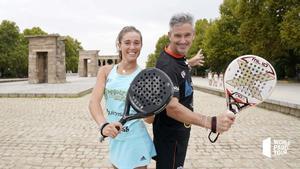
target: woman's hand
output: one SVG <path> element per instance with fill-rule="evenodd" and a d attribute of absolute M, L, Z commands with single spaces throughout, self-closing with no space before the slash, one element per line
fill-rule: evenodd
<path fill-rule="evenodd" d="M 115 122 L 111 123 L 105 126 L 102 130 L 103 135 L 109 137 L 114 138 L 122 131 L 119 129 L 122 129 L 122 124 L 119 122 Z"/>

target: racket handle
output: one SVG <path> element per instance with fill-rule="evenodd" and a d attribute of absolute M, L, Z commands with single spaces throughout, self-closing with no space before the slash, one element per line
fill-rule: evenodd
<path fill-rule="evenodd" d="M 123 126 L 127 121 L 129 119 L 125 119 L 123 116 L 119 121 Z M 119 131 L 122 129 L 118 126 L 115 126 L 115 128 Z"/>
<path fill-rule="evenodd" d="M 212 133 L 215 133 L 211 131 L 210 132 L 208 136 L 208 140 L 209 139 L 211 143 L 215 143 L 218 138 L 220 133 L 217 133 L 217 135 L 213 140 L 211 137 Z"/>

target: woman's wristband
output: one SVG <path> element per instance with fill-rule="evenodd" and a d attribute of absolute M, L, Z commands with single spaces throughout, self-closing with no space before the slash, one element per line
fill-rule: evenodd
<path fill-rule="evenodd" d="M 108 137 L 104 135 L 103 132 L 104 127 L 110 123 L 106 122 L 103 122 L 105 123 L 101 123 L 99 126 L 99 131 L 101 135 L 101 136 L 106 137 Z"/>
<path fill-rule="evenodd" d="M 211 131 L 214 133 L 218 132 L 216 130 L 217 126 L 216 128 L 217 124 L 217 120 L 216 116 L 214 116 L 212 117 L 211 126 Z"/>

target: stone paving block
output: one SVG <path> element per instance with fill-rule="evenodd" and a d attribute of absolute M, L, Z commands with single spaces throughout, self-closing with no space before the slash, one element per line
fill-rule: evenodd
<path fill-rule="evenodd" d="M 88 104 L 90 95 L 79 98 L 0 98 L 0 168 L 14 169 L 20 166 L 31 168 L 102 168 L 113 169 L 108 158 L 108 140 L 100 144 L 98 141 L 99 134 L 95 123 L 88 112 Z M 282 168 L 293 169 L 299 168 L 300 164 L 300 142 L 300 122 L 299 118 L 268 110 L 256 107 L 250 110 L 246 110 L 237 115 L 236 124 L 227 132 L 221 135 L 216 143 L 210 143 L 207 138 L 209 131 L 193 125 L 185 164 L 185 168 L 197 169 L 202 168 L 256 168 L 260 169 L 271 168 Z M 225 99 L 220 97 L 197 91 L 195 91 L 195 111 L 208 115 L 216 115 L 226 109 Z M 262 140 L 268 138 L 289 140 L 291 144 L 286 155 L 269 158 L 262 155 Z M 148 168 L 155 169 L 155 161 L 152 161 Z M 151 125 L 147 125 L 151 136 Z"/>

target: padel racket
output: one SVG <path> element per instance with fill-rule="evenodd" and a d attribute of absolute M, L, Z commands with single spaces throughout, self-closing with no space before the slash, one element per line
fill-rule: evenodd
<path fill-rule="evenodd" d="M 156 114 L 160 113 L 166 106 L 169 102 L 174 93 L 173 84 L 171 80 L 166 73 L 156 68 L 148 68 L 141 71 L 134 79 L 131 83 L 127 93 L 125 104 L 124 112 L 122 118 L 118 121 L 123 125 L 128 121 L 142 118 L 150 116 Z M 130 110 L 130 106 L 137 112 L 134 114 L 129 114 Z M 100 141 L 104 141 L 104 137 L 100 137 Z"/>
<path fill-rule="evenodd" d="M 252 55 L 245 55 L 237 58 L 230 63 L 225 72 L 224 79 L 224 90 L 227 103 L 227 108 L 235 114 L 246 108 L 257 105 L 262 102 L 269 97 L 273 90 L 276 84 L 277 79 L 275 70 L 269 62 L 262 58 L 258 56 Z M 219 133 L 217 135 L 214 139 L 211 139 L 212 130 L 207 138 L 213 143 L 218 139 Z"/>

